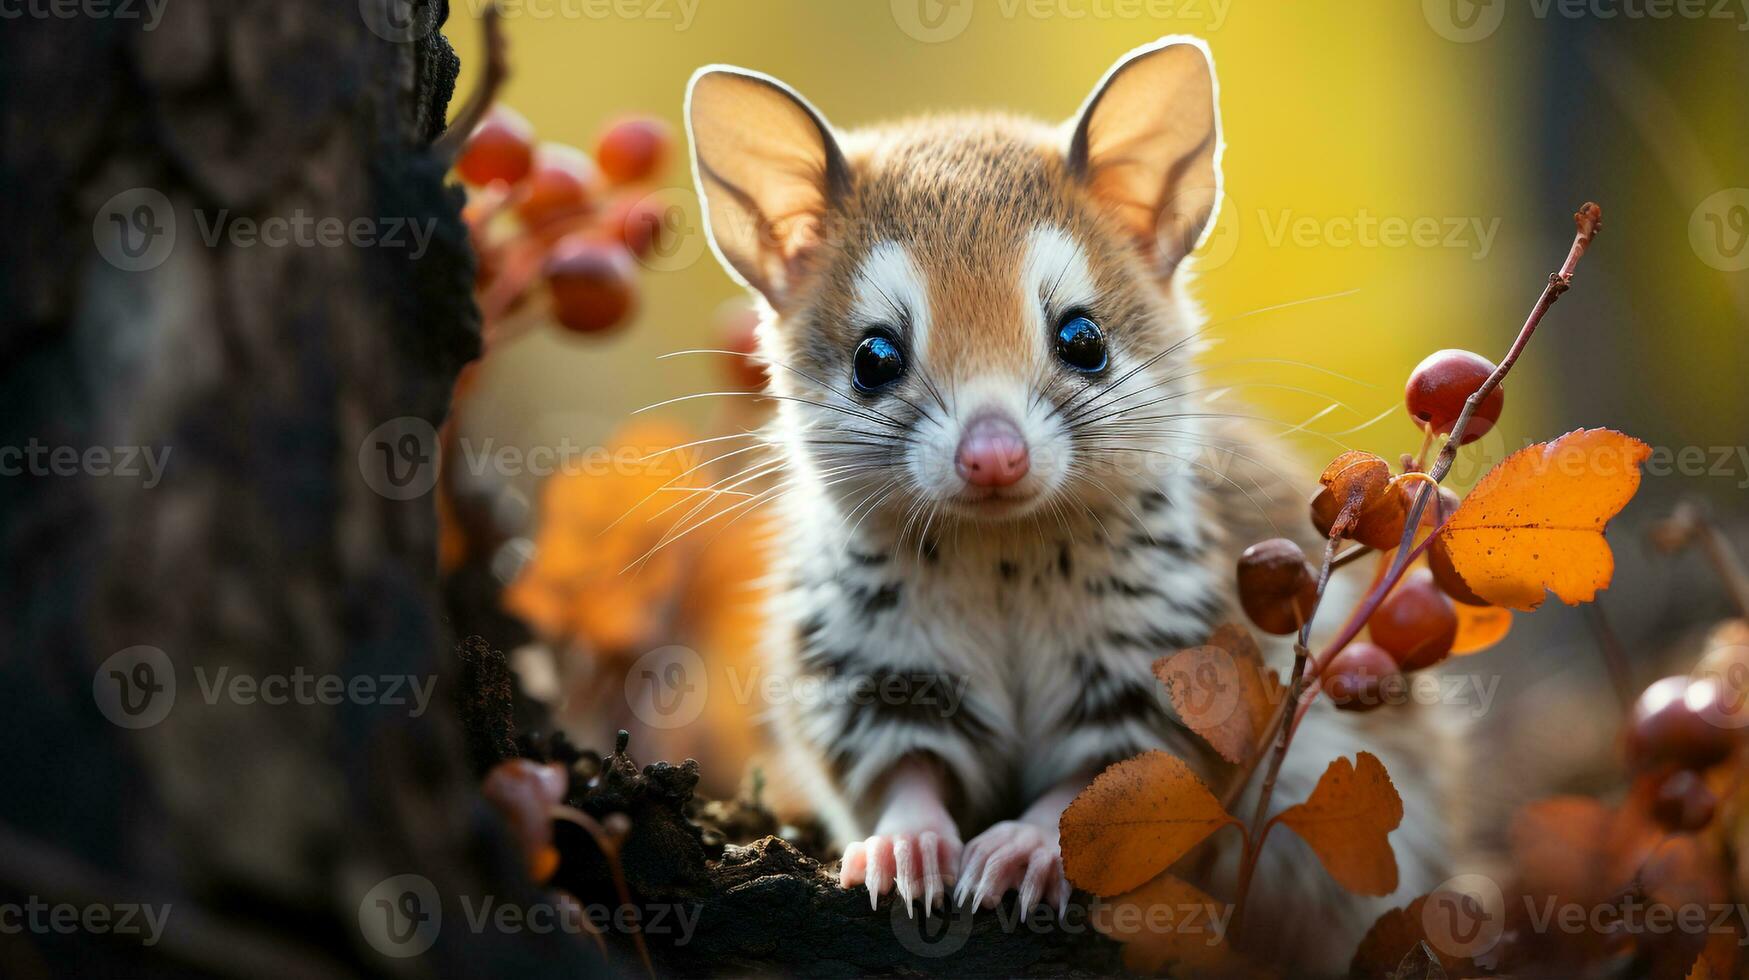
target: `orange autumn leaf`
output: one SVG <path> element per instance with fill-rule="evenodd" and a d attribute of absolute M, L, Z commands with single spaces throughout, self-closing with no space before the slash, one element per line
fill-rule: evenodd
<path fill-rule="evenodd" d="M 1454 602 L 1458 624 L 1456 637 L 1451 652 L 1454 656 L 1479 652 L 1500 642 L 1508 633 L 1512 624 L 1512 613 L 1508 610 L 1491 606 L 1483 607 Z"/>
<path fill-rule="evenodd" d="M 1138 975 L 1151 976 L 1168 972 L 1176 978 L 1255 976 L 1254 970 L 1224 941 L 1232 907 L 1179 878 L 1166 873 L 1120 896 L 1096 900 L 1089 919 L 1098 932 L 1124 945 L 1123 958 L 1126 969 Z"/>
<path fill-rule="evenodd" d="M 1541 604 L 1547 589 L 1569 605 L 1589 601 L 1612 581 L 1614 557 L 1603 535 L 1608 522 L 1631 500 L 1641 481 L 1640 467 L 1651 451 L 1645 443 L 1606 428 L 1573 431 L 1548 443 L 1534 445 L 1513 454 L 1487 474 L 1471 492 L 1440 534 L 1454 568 L 1477 595 L 1496 605 L 1529 611 Z"/>
<path fill-rule="evenodd" d="M 1276 672 L 1264 665 L 1260 649 L 1248 630 L 1236 624 L 1225 624 L 1217 628 L 1204 646 L 1186 649 L 1157 660 L 1152 667 L 1157 678 L 1165 685 L 1168 696 L 1184 724 L 1203 738 L 1226 760 L 1235 764 L 1243 763 L 1253 752 L 1277 706 L 1287 694 Z"/>
<path fill-rule="evenodd" d="M 1065 875 L 1077 886 L 1097 895 L 1111 896 L 1133 889 L 1160 873 L 1209 836 L 1235 821 L 1184 761 L 1157 749 L 1112 765 L 1099 774 L 1063 812 L 1059 825 Z"/>
<path fill-rule="evenodd" d="M 1398 869 L 1387 835 L 1401 823 L 1404 813 L 1402 802 L 1382 763 L 1372 754 L 1362 751 L 1354 764 L 1341 757 L 1331 763 L 1306 801 L 1282 812 L 1275 820 L 1293 829 L 1310 845 L 1332 877 L 1349 890 L 1362 895 L 1386 895 L 1397 889 Z"/>
<path fill-rule="evenodd" d="M 693 476 L 681 477 L 691 465 L 685 452 L 657 453 L 686 443 L 691 436 L 678 426 L 653 421 L 630 424 L 611 438 L 605 453 L 559 471 L 544 484 L 534 556 L 504 592 L 504 606 L 546 636 L 578 638 L 597 650 L 625 651 L 658 638 L 674 593 L 687 568 L 680 550 L 672 548 L 653 550 L 691 509 L 691 503 L 675 506 L 685 493 L 663 489 L 668 482 L 689 483 Z"/>
<path fill-rule="evenodd" d="M 1437 925 L 1452 921 L 1436 907 L 1429 915 L 1429 904 L 1444 897 L 1436 893 L 1417 897 L 1405 907 L 1388 910 L 1377 919 L 1362 939 L 1351 962 L 1348 976 L 1362 980 L 1398 980 L 1404 961 L 1430 963 L 1428 957 L 1437 962 L 1447 976 L 1462 977 L 1479 975 L 1475 960 L 1458 952 L 1452 936 L 1441 935 L 1438 942 L 1430 942 L 1427 925 L 1431 922 Z"/>

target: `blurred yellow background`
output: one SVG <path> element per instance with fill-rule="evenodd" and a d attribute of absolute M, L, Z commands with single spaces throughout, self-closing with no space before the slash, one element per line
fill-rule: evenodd
<path fill-rule="evenodd" d="M 589 146 L 604 122 L 632 110 L 680 123 L 684 85 L 697 66 L 722 61 L 770 72 L 801 90 L 840 128 L 937 108 L 1002 107 L 1056 120 L 1070 115 L 1105 69 L 1126 50 L 1170 32 L 1207 37 L 1222 80 L 1228 201 L 1198 292 L 1216 322 L 1265 307 L 1351 291 L 1349 295 L 1215 327 L 1217 380 L 1279 385 L 1242 391 L 1268 415 L 1292 424 L 1337 401 L 1344 404 L 1313 427 L 1354 446 L 1392 454 L 1414 448 L 1414 430 L 1398 414 L 1348 435 L 1346 431 L 1395 406 L 1406 371 L 1433 348 L 1459 345 L 1498 358 L 1570 235 L 1567 214 L 1589 196 L 1605 204 L 1606 235 L 1575 293 L 1550 321 L 1550 332 L 1584 333 L 1583 348 L 1606 356 L 1612 341 L 1658 335 L 1660 357 L 1630 355 L 1606 376 L 1680 390 L 1681 398 L 1624 390 L 1622 400 L 1665 400 L 1671 430 L 1702 428 L 1743 409 L 1745 278 L 1699 262 L 1688 244 L 1691 211 L 1708 192 L 1748 181 L 1742 108 L 1747 25 L 1720 20 L 1537 19 L 1534 8 L 1453 0 L 1389 3 L 1213 0 L 801 0 L 521 0 L 504 6 L 514 72 L 503 99 L 532 119 L 542 138 Z M 569 437 L 599 439 L 623 412 L 674 395 L 720 387 L 710 358 L 655 359 L 668 351 L 713 344 L 712 311 L 740 292 L 705 251 L 678 271 L 647 272 L 637 321 L 607 340 L 537 331 L 487 363 L 485 398 L 469 428 L 533 446 Z M 1515 380 L 1501 434 L 1510 446 L 1548 435 L 1560 392 L 1535 382 L 1563 369 L 1542 341 Z M 446 30 L 464 60 L 460 91 L 468 91 L 478 67 L 477 0 L 457 0 Z M 1623 72 L 1639 75 L 1642 121 L 1599 78 Z M 1633 276 L 1620 305 L 1599 306 L 1606 269 Z M 1454 40 L 1469 13 L 1502 21 L 1478 40 Z M 683 157 L 664 183 L 690 189 Z M 1581 122 L 1588 132 L 1564 147 L 1561 128 Z M 1305 439 L 1309 453 L 1326 454 L 1328 440 Z M 675 411 L 698 418 L 706 408 L 695 401 Z M 1580 322 L 1580 305 L 1609 319 Z M 1577 179 L 1599 166 L 1608 180 Z"/>

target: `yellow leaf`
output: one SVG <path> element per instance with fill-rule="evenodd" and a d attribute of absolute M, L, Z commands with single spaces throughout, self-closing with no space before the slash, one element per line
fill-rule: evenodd
<path fill-rule="evenodd" d="M 1108 767 L 1064 810 L 1059 827 L 1065 874 L 1073 884 L 1095 894 L 1109 896 L 1128 891 L 1156 876 L 1213 833 L 1237 821 L 1224 810 L 1218 800 L 1182 760 L 1161 751 L 1151 751 Z"/>
<path fill-rule="evenodd" d="M 1482 607 L 1454 602 L 1458 624 L 1456 637 L 1451 652 L 1454 656 L 1475 653 L 1493 646 L 1506 636 L 1512 626 L 1512 613 L 1508 610 L 1492 606 Z"/>
<path fill-rule="evenodd" d="M 1248 630 L 1234 623 L 1218 627 L 1206 645 L 1179 651 L 1153 663 L 1154 674 L 1166 687 L 1168 696 L 1184 724 L 1206 740 L 1226 760 L 1238 765 L 1251 756 L 1272 714 L 1285 696 L 1285 689 L 1274 671 L 1264 666 L 1260 650 Z"/>
<path fill-rule="evenodd" d="M 1474 593 L 1494 604 L 1522 610 L 1536 609 L 1549 589 L 1569 605 L 1589 601 L 1612 580 L 1614 557 L 1603 535 L 1607 523 L 1631 500 L 1640 483 L 1640 466 L 1650 453 L 1649 445 L 1609 429 L 1573 431 L 1549 443 L 1534 445 L 1515 453 L 1489 472 L 1468 496 L 1440 534 L 1453 565 Z"/>
<path fill-rule="evenodd" d="M 1402 803 L 1382 763 L 1370 753 L 1360 751 L 1356 765 L 1341 757 L 1331 763 L 1306 801 L 1281 813 L 1275 820 L 1293 829 L 1310 845 L 1332 877 L 1349 890 L 1362 895 L 1386 895 L 1397 889 L 1398 871 L 1388 834 L 1400 824 L 1404 813 Z"/>

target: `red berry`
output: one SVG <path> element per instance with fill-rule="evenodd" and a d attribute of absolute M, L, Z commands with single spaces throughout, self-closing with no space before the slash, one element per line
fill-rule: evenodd
<path fill-rule="evenodd" d="M 627 183 L 648 179 L 664 168 L 675 144 L 672 128 L 661 120 L 649 117 L 634 117 L 617 121 L 603 132 L 597 145 L 596 157 L 604 174 L 614 183 Z"/>
<path fill-rule="evenodd" d="M 744 390 L 762 390 L 768 381 L 768 369 L 755 355 L 757 351 L 756 329 L 761 319 L 757 311 L 741 303 L 731 303 L 718 316 L 718 328 L 722 349 L 735 352 L 735 355 L 725 357 L 725 369 L 732 382 Z"/>
<path fill-rule="evenodd" d="M 1239 558 L 1237 570 L 1239 597 L 1244 611 L 1261 630 L 1283 636 L 1296 631 L 1303 619 L 1310 616 L 1316 599 L 1317 573 L 1310 565 L 1298 545 L 1286 538 L 1274 538 L 1252 545 Z"/>
<path fill-rule="evenodd" d="M 1710 823 L 1716 809 L 1717 799 L 1699 774 L 1691 770 L 1679 770 L 1666 778 L 1660 786 L 1652 806 L 1653 817 L 1668 829 L 1677 832 L 1696 832 Z"/>
<path fill-rule="evenodd" d="M 587 212 L 600 187 L 600 176 L 594 162 L 579 149 L 567 145 L 548 143 L 540 146 L 522 198 L 516 206 L 517 214 L 530 229 Z"/>
<path fill-rule="evenodd" d="M 608 209 L 605 226 L 608 233 L 622 242 L 637 257 L 645 257 L 664 240 L 665 223 L 668 217 L 668 207 L 662 199 L 653 195 L 621 195 L 613 200 Z"/>
<path fill-rule="evenodd" d="M 1446 349 L 1428 356 L 1412 372 L 1405 389 L 1405 401 L 1409 414 L 1421 425 L 1438 434 L 1449 434 L 1470 395 L 1478 390 L 1495 369 L 1495 365 L 1479 355 L 1464 350 Z M 1503 386 L 1496 386 L 1477 408 L 1464 433 L 1463 443 L 1468 444 L 1486 434 L 1498 420 L 1504 404 Z"/>
<path fill-rule="evenodd" d="M 1391 652 L 1402 670 L 1406 672 L 1430 667 L 1447 657 L 1455 641 L 1458 625 L 1455 609 L 1451 601 L 1438 588 L 1428 571 L 1418 569 L 1405 577 L 1369 618 L 1368 627 L 1373 642 Z"/>
<path fill-rule="evenodd" d="M 527 177 L 532 163 L 534 131 L 532 125 L 518 113 L 504 105 L 493 107 L 469 137 L 456 163 L 456 169 L 461 178 L 470 185 L 483 186 L 497 179 L 514 184 Z"/>
<path fill-rule="evenodd" d="M 606 330 L 622 322 L 631 312 L 636 302 L 636 268 L 631 255 L 619 243 L 594 241 L 580 234 L 572 234 L 557 242 L 544 263 L 543 272 L 553 296 L 555 316 L 561 325 L 575 332 L 594 333 Z"/>
<path fill-rule="evenodd" d="M 1663 765 L 1701 770 L 1722 761 L 1732 752 L 1734 741 L 1730 731 L 1709 721 L 1708 717 L 1719 717 L 1718 686 L 1713 680 L 1694 681 L 1684 675 L 1662 678 L 1646 688 L 1636 703 L 1630 721 L 1627 740 L 1629 759 L 1637 766 L 1648 769 Z"/>
<path fill-rule="evenodd" d="M 1323 689 L 1337 708 L 1354 711 L 1369 711 L 1382 706 L 1389 700 L 1393 690 L 1402 684 L 1400 669 L 1392 655 L 1377 645 L 1361 641 L 1351 643 L 1333 657 L 1324 672 Z"/>

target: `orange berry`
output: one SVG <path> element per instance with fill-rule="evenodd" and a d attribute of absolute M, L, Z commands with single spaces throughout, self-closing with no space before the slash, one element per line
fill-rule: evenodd
<path fill-rule="evenodd" d="M 539 148 L 522 198 L 516 206 L 516 213 L 531 230 L 552 222 L 587 213 L 600 187 L 600 175 L 593 161 L 579 149 L 563 144 L 547 143 Z"/>
<path fill-rule="evenodd" d="M 470 135 L 456 163 L 456 170 L 464 182 L 476 186 L 483 186 L 497 179 L 514 185 L 528 176 L 533 160 L 534 129 L 526 119 L 507 106 L 498 105 L 493 107 Z"/>
<path fill-rule="evenodd" d="M 596 147 L 596 157 L 603 172 L 612 183 L 620 184 L 644 180 L 652 177 L 664 168 L 674 149 L 675 141 L 672 128 L 664 121 L 650 117 L 631 117 L 614 122 L 602 134 Z"/>

